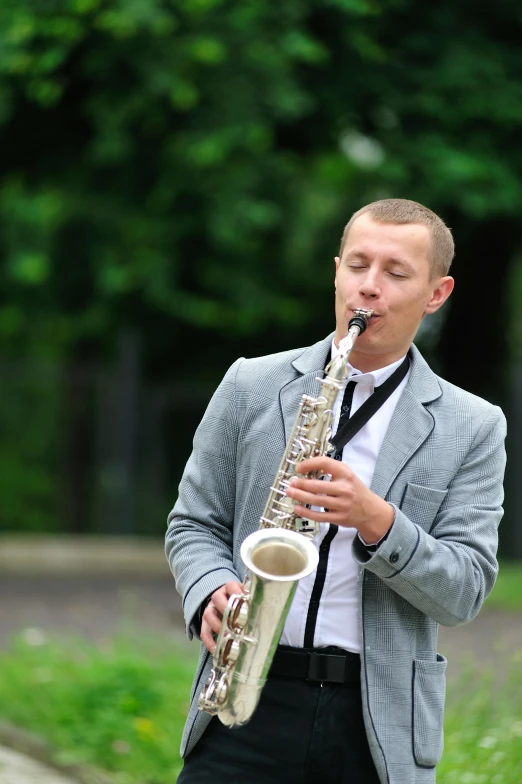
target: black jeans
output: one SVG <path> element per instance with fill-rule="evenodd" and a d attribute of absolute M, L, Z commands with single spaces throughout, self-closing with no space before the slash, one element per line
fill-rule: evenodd
<path fill-rule="evenodd" d="M 249 723 L 242 727 L 231 729 L 222 725 L 218 718 L 213 718 L 206 732 L 186 759 L 184 768 L 178 778 L 178 784 L 318 784 L 380 784 L 370 753 L 362 718 L 361 688 L 359 683 L 335 684 L 323 684 L 270 676 L 264 690 L 258 707 Z"/>

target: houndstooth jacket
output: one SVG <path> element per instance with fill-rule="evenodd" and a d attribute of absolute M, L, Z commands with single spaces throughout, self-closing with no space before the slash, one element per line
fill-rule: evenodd
<path fill-rule="evenodd" d="M 382 784 L 434 784 L 436 765 L 442 755 L 446 660 L 436 649 L 438 624 L 457 626 L 476 616 L 494 583 L 497 571 L 497 528 L 502 515 L 505 421 L 500 409 L 436 376 L 413 345 L 410 377 L 395 410 L 376 464 L 371 489 L 393 505 L 397 514 L 389 535 L 375 553 L 369 553 L 355 537 L 353 555 L 359 566 L 359 599 L 364 719 L 372 755 Z M 198 610 L 203 601 L 220 586 L 245 574 L 238 550 L 244 538 L 256 530 L 303 393 L 315 395 L 331 348 L 332 335 L 310 347 L 254 359 L 238 359 L 230 368 L 211 401 L 195 436 L 193 450 L 180 485 L 178 499 L 169 519 L 165 550 L 183 602 L 189 638 L 197 631 Z M 205 731 L 210 716 L 197 710 L 197 698 L 210 670 L 211 658 L 203 645 L 181 747 L 182 756 L 188 754 Z"/>

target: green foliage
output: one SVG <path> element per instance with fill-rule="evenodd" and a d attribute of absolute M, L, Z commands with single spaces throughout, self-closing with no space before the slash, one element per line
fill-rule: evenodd
<path fill-rule="evenodd" d="M 36 308 L 49 336 L 58 313 L 67 321 L 59 351 L 70 352 L 80 340 L 103 341 L 117 323 L 144 319 L 143 308 L 161 312 L 166 320 L 234 334 L 256 334 L 276 323 L 292 329 L 315 321 L 304 297 L 327 296 L 322 267 L 334 253 L 340 230 L 350 211 L 363 201 L 385 194 L 408 194 L 446 212 L 477 220 L 496 213 L 516 217 L 522 205 L 522 158 L 517 134 L 522 120 L 522 66 L 516 29 L 519 11 L 505 0 L 489 6 L 445 2 L 424 6 L 409 0 L 289 0 L 282 5 L 264 2 L 228 3 L 221 0 L 23 0 L 2 4 L 0 11 L 0 140 L 15 152 L 0 174 L 0 257 L 5 301 L 20 306 L 23 315 L 0 336 L 4 344 L 20 333 L 28 346 L 43 346 L 39 331 L 26 308 Z"/>
<path fill-rule="evenodd" d="M 450 703 L 445 722 L 445 751 L 441 762 L 437 769 L 437 781 L 441 784 L 514 784 L 519 780 L 522 761 L 522 683 L 520 666 L 521 656 L 519 651 L 514 655 L 509 672 L 501 684 L 492 675 L 478 672 L 472 667 L 462 679 L 457 690 L 454 683 L 450 696 Z"/>
<path fill-rule="evenodd" d="M 195 664 L 193 657 L 173 650 L 170 640 L 121 640 L 98 648 L 85 642 L 50 643 L 38 630 L 28 630 L 25 636 L 17 640 L 10 651 L 0 653 L 0 716 L 43 736 L 57 752 L 56 761 L 65 764 L 85 762 L 119 773 L 118 784 L 154 782 L 158 784 L 169 784 L 175 780 L 181 766 L 178 751 L 182 728 L 188 707 L 188 697 Z"/>
<path fill-rule="evenodd" d="M 194 656 L 173 651 L 169 639 L 120 641 L 97 647 L 85 642 L 49 642 L 38 630 L 27 630 L 10 650 L 0 653 L 0 717 L 43 736 L 56 749 L 58 761 L 63 763 L 86 762 L 116 773 L 117 784 L 173 784 L 181 766 L 178 751 L 195 663 Z M 522 689 L 520 659 L 515 656 L 511 670 L 502 674 L 502 682 L 473 667 L 458 683 L 452 682 L 445 724 L 445 753 L 439 766 L 437 780 L 444 784 L 519 784 L 522 761 Z"/>

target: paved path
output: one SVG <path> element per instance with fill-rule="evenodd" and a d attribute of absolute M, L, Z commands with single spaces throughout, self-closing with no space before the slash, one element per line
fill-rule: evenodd
<path fill-rule="evenodd" d="M 0 784 L 79 784 L 75 780 L 19 753 L 10 749 L 0 746 Z"/>
<path fill-rule="evenodd" d="M 70 634 L 81 635 L 93 640 L 101 641 L 128 627 L 138 628 L 144 633 L 170 633 L 183 628 L 183 622 L 180 598 L 176 591 L 174 581 L 170 573 L 157 575 L 83 575 L 75 576 L 58 574 L 50 575 L 34 575 L 4 574 L 0 573 L 0 593 L 1 601 L 0 624 L 0 647 L 6 647 L 10 636 L 26 628 L 37 628 L 48 634 Z"/>

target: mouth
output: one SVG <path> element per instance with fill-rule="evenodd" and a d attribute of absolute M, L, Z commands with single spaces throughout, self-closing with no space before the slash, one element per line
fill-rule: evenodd
<path fill-rule="evenodd" d="M 369 327 L 373 324 L 377 322 L 382 316 L 382 314 L 374 312 L 373 312 L 371 317 L 370 318 L 367 323 L 367 327 Z M 350 319 L 353 315 L 355 309 L 350 309 Z"/>

